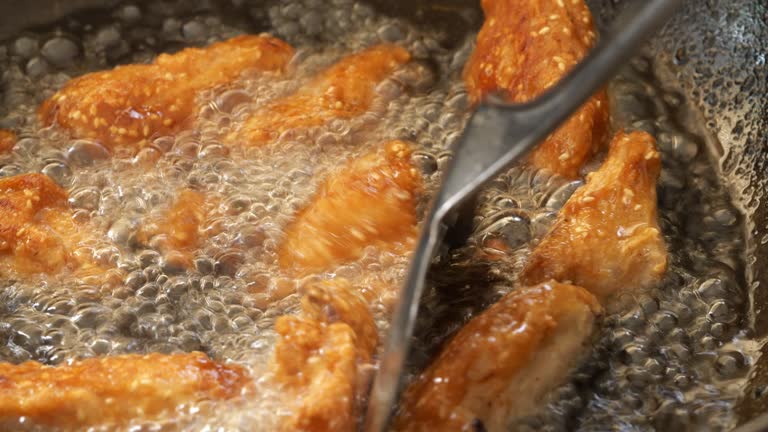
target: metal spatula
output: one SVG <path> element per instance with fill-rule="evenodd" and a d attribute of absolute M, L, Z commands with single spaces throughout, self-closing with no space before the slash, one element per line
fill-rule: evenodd
<path fill-rule="evenodd" d="M 453 159 L 444 176 L 424 224 L 404 286 L 401 292 L 370 397 L 365 423 L 365 431 L 378 432 L 385 430 L 397 401 L 400 384 L 428 268 L 446 229 L 445 221 L 450 212 L 490 180 L 509 167 L 551 133 L 612 77 L 637 51 L 645 39 L 661 27 L 680 5 L 683 0 L 638 0 L 616 20 L 609 31 L 604 33 L 593 51 L 557 85 L 533 102 L 519 105 L 510 105 L 491 100 L 476 111 L 462 137 L 453 149 Z"/>

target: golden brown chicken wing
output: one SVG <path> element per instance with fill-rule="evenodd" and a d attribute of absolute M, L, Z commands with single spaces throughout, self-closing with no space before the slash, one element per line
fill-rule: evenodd
<path fill-rule="evenodd" d="M 352 430 L 355 423 L 356 402 L 355 398 L 357 374 L 355 335 L 351 328 L 345 324 L 337 323 L 328 325 L 306 318 L 292 316 L 279 318 L 275 327 L 282 339 L 277 346 L 278 363 L 283 371 L 278 371 L 284 378 L 288 392 L 298 398 L 288 402 L 292 407 L 292 413 L 283 420 L 281 430 L 290 431 L 339 431 Z"/>
<path fill-rule="evenodd" d="M 655 140 L 645 132 L 622 133 L 614 138 L 607 158 L 599 170 L 589 175 L 586 184 L 575 192 L 561 210 L 553 227 L 532 253 L 522 273 L 522 283 L 533 284 L 552 279 L 574 283 L 584 287 L 603 299 L 623 287 L 630 289 L 646 286 L 661 278 L 666 268 L 667 252 L 657 219 L 656 184 L 660 168 L 660 159 L 655 147 Z"/>
<path fill-rule="evenodd" d="M 562 382 L 590 339 L 596 316 L 601 310 L 594 296 L 580 287 L 551 282 L 524 288 L 513 291 L 467 324 L 445 345 L 435 360 L 407 389 L 401 401 L 401 410 L 395 422 L 395 431 L 504 431 L 511 420 L 533 414 L 548 392 Z"/>
<path fill-rule="evenodd" d="M 14 146 L 16 142 L 16 136 L 14 132 L 9 130 L 4 129 L 0 129 L 0 154 L 6 153 L 11 150 Z"/>
<path fill-rule="evenodd" d="M 67 200 L 67 193 L 48 177 L 41 174 L 25 174 L 16 176 L 0 179 L 0 276 L 12 273 L 50 273 L 67 268 L 85 271 L 96 265 L 92 262 L 79 257 L 74 253 L 77 246 L 83 242 L 89 240 L 91 234 L 87 227 L 74 221 Z"/>
<path fill-rule="evenodd" d="M 306 317 L 323 322 L 342 322 L 349 326 L 355 333 L 358 347 L 358 358 L 363 362 L 369 362 L 378 342 L 378 335 L 376 327 L 364 297 L 355 288 L 347 279 L 338 278 L 333 280 L 313 283 L 306 288 L 302 301 L 302 312 Z"/>
<path fill-rule="evenodd" d="M 155 220 L 151 220 L 138 231 L 137 240 L 143 244 L 151 244 L 156 247 L 170 259 L 184 267 L 191 265 L 194 253 L 199 247 L 202 240 L 201 236 L 202 224 L 211 212 L 212 203 L 207 200 L 204 194 L 191 190 L 185 189 L 180 192 L 174 203 Z"/>
<path fill-rule="evenodd" d="M 365 385 L 364 366 L 369 362 L 378 342 L 375 324 L 367 305 L 348 282 L 343 280 L 316 283 L 309 287 L 302 301 L 302 310 L 298 316 L 281 316 L 276 323 L 276 329 L 280 337 L 275 350 L 274 367 L 276 380 L 283 385 L 292 413 L 282 421 L 282 431 L 352 431 L 356 426 L 358 410 L 358 396 Z"/>
<path fill-rule="evenodd" d="M 201 352 L 166 355 L 160 354 L 115 356 L 82 360 L 69 365 L 51 367 L 35 362 L 26 362 L 19 365 L 0 363 L 0 424 L 13 425 L 22 416 L 27 423 L 43 426 L 54 426 L 68 430 L 81 430 L 98 425 L 123 425 L 134 419 L 154 419 L 172 411 L 180 405 L 207 400 L 226 399 L 239 395 L 247 381 L 245 372 L 239 367 L 222 365 L 211 360 Z"/>
<path fill-rule="evenodd" d="M 349 119 L 364 113 L 369 109 L 374 99 L 376 85 L 392 74 L 397 68 L 410 60 L 410 54 L 404 49 L 394 45 L 383 44 L 372 47 L 344 58 L 323 72 L 293 94 L 270 103 L 257 111 L 247 120 L 241 129 L 228 137 L 226 141 L 245 146 L 255 146 L 268 143 L 287 131 L 321 126 L 334 119 Z"/>
<path fill-rule="evenodd" d="M 153 64 L 120 66 L 112 70 L 88 74 L 73 80 L 41 105 L 39 112 L 40 120 L 46 125 L 55 123 L 68 130 L 76 137 L 96 139 L 110 149 L 120 146 L 136 145 L 143 146 L 152 135 L 175 133 L 196 109 L 195 99 L 199 91 L 228 83 L 241 76 L 245 70 L 281 72 L 293 56 L 293 49 L 283 41 L 269 36 L 242 35 L 201 49 L 189 48 L 174 54 L 161 54 Z"/>
<path fill-rule="evenodd" d="M 590 12 L 583 0 L 482 0 L 485 22 L 478 35 L 476 47 L 464 71 L 464 79 L 472 101 L 478 102 L 490 93 L 499 92 L 510 102 L 521 103 L 533 100 L 559 81 L 570 69 L 582 59 L 594 43 L 595 35 Z M 608 121 L 607 96 L 602 90 L 593 97 L 531 154 L 530 161 L 535 167 L 546 169 L 566 177 L 578 177 L 580 167 L 604 144 Z"/>
<path fill-rule="evenodd" d="M 410 162 L 410 145 L 401 141 L 393 141 L 386 144 L 383 148 L 354 161 L 341 171 L 330 176 L 312 202 L 298 214 L 295 220 L 286 228 L 286 237 L 279 251 L 279 261 L 282 268 L 293 269 L 306 273 L 324 271 L 345 262 L 352 261 L 362 256 L 365 248 L 369 246 L 376 246 L 394 250 L 409 250 L 416 235 L 416 209 L 417 195 L 421 189 L 421 178 Z"/>

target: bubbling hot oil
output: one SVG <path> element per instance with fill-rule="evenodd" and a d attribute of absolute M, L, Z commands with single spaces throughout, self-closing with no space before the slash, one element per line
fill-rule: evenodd
<path fill-rule="evenodd" d="M 0 348 L 1 359 L 17 363 L 30 359 L 52 364 L 96 355 L 202 350 L 215 359 L 246 365 L 255 378 L 256 391 L 241 400 L 184 407 L 180 410 L 197 415 L 137 426 L 143 430 L 272 430 L 284 412 L 277 389 L 269 385 L 266 369 L 275 340 L 274 319 L 296 309 L 296 283 L 280 276 L 275 257 L 285 224 L 309 201 L 325 174 L 388 139 L 407 139 L 419 145 L 412 159 L 433 189 L 449 157 L 446 148 L 458 138 L 467 120 L 467 99 L 458 75 L 471 45 L 447 49 L 440 34 L 376 14 L 369 6 L 349 0 L 326 2 L 304 0 L 248 10 L 253 19 L 297 47 L 297 77 L 281 81 L 248 78 L 226 88 L 203 92 L 195 129 L 153 140 L 163 155 L 148 169 L 158 150 L 148 148 L 131 157 L 110 157 L 97 142 L 71 139 L 55 128 L 40 129 L 33 118 L 36 106 L 71 77 L 119 63 L 148 61 L 160 52 L 221 39 L 252 30 L 252 21 L 208 12 L 189 13 L 124 4 L 105 19 L 71 18 L 51 32 L 28 33 L 0 47 L 4 85 L 1 127 L 13 127 L 21 138 L 13 153 L 0 159 L 0 176 L 43 171 L 68 190 L 75 217 L 90 220 L 105 236 L 103 243 L 86 252 L 124 272 L 124 281 L 116 287 L 92 286 L 66 276 L 6 282 L 0 297 L 0 333 L 8 343 Z M 744 303 L 741 217 L 731 204 L 700 141 L 674 120 L 683 103 L 679 96 L 660 92 L 641 62 L 613 84 L 616 125 L 646 129 L 658 138 L 664 164 L 660 185 L 660 212 L 671 255 L 670 271 L 662 286 L 636 297 L 634 307 L 608 316 L 593 354 L 570 382 L 559 390 L 543 416 L 525 420 L 524 428 L 595 430 L 624 424 L 628 429 L 726 427 L 752 357 L 743 341 Z M 517 167 L 496 180 L 480 197 L 468 246 L 445 253 L 422 309 L 419 334 L 414 346 L 414 366 L 423 365 L 440 342 L 469 316 L 512 287 L 532 241 L 540 239 L 565 201 L 580 184 Z M 378 42 L 396 42 L 411 51 L 417 63 L 377 87 L 378 104 L 360 119 L 333 122 L 308 134 L 287 134 L 272 145 L 227 153 L 219 139 L 260 106 L 295 89 L 311 75 L 345 54 Z M 180 189 L 189 187 L 218 198 L 219 214 L 211 223 L 218 234 L 205 241 L 186 272 L 151 248 L 136 248 L 134 238 L 141 224 L 170 204 Z M 392 285 L 402 282 L 408 258 L 372 252 L 334 272 L 356 281 L 373 272 Z M 499 238 L 513 251 L 509 266 L 476 268 L 469 258 L 484 238 Z M 372 305 L 382 337 L 388 327 L 384 305 Z M 448 288 L 439 274 L 456 275 Z"/>
<path fill-rule="evenodd" d="M 543 414 L 517 421 L 512 429 L 525 431 L 606 430 L 728 430 L 736 424 L 732 409 L 741 393 L 760 344 L 749 338 L 744 273 L 743 221 L 718 178 L 704 142 L 686 129 L 680 119 L 688 118 L 681 96 L 660 90 L 645 60 L 637 59 L 610 85 L 614 128 L 643 129 L 657 138 L 663 162 L 658 188 L 660 224 L 670 251 L 670 266 L 662 282 L 653 289 L 626 295 L 617 304 L 630 305 L 620 310 L 607 310 L 593 347 L 567 383 L 555 391 Z M 417 366 L 427 363 L 438 345 L 472 315 L 517 285 L 516 274 L 521 269 L 532 246 L 540 240 L 571 193 L 583 183 L 579 180 L 570 182 L 516 167 L 500 177 L 481 195 L 473 222 L 473 230 L 466 247 L 453 252 L 433 273 L 435 287 L 423 308 L 419 325 L 425 348 L 414 360 Z M 488 239 L 498 239 L 511 250 L 503 262 L 478 262 L 477 257 L 488 250 Z M 598 168 L 599 160 L 584 168 L 587 172 Z M 456 280 L 462 272 L 470 277 Z"/>
<path fill-rule="evenodd" d="M 0 324 L 9 343 L 2 348 L 2 359 L 16 363 L 31 359 L 53 364 L 84 357 L 142 352 L 203 351 L 217 360 L 236 362 L 248 368 L 255 379 L 255 391 L 241 400 L 181 407 L 194 415 L 137 427 L 199 430 L 205 425 L 226 430 L 273 430 L 280 416 L 287 415 L 278 390 L 268 383 L 268 365 L 275 340 L 274 319 L 295 309 L 298 298 L 296 281 L 280 276 L 276 255 L 285 227 L 297 210 L 307 204 L 327 173 L 392 138 L 411 139 L 422 144 L 413 157 L 428 184 L 433 182 L 442 159 L 439 151 L 460 132 L 466 109 L 463 88 L 452 77 L 455 53 L 442 48 L 436 36 L 375 14 L 367 6 L 341 1 L 330 11 L 322 4 L 285 3 L 267 10 L 273 33 L 297 47 L 296 74 L 289 79 L 246 78 L 226 88 L 202 92 L 194 129 L 153 139 L 153 145 L 132 156 L 110 156 L 97 141 L 73 140 L 56 128 L 40 129 L 33 118 L 36 106 L 72 76 L 111 66 L 118 51 L 120 62 L 146 61 L 165 49 L 222 39 L 246 30 L 221 23 L 226 20 L 213 15 L 197 15 L 179 23 L 173 12 L 162 22 L 141 19 L 142 9 L 128 5 L 115 11 L 116 21 L 89 28 L 85 22 L 64 35 L 30 34 L 8 43 L 5 59 L 6 121 L 22 137 L 12 154 L 0 161 L 0 175 L 42 171 L 68 190 L 75 214 L 106 234 L 102 245 L 87 252 L 125 272 L 124 281 L 116 287 L 89 286 L 68 276 L 6 282 Z M 292 131 L 266 147 L 227 149 L 220 140 L 264 103 L 294 91 L 311 76 L 345 55 L 378 42 L 395 42 L 410 50 L 416 61 L 376 87 L 379 96 L 367 114 L 348 121 L 337 120 L 310 133 Z M 217 232 L 196 251 L 191 271 L 180 269 L 156 250 L 136 246 L 137 229 L 172 203 L 181 188 L 199 189 L 220 204 L 210 227 L 200 228 Z M 341 276 L 354 280 L 375 272 L 383 282 L 399 285 L 408 258 L 373 252 L 322 277 Z M 68 67 L 54 68 L 47 51 L 37 49 L 50 43 L 76 46 Z M 372 305 L 383 335 L 388 322 L 383 305 Z M 36 63 L 47 64 L 45 72 L 37 74 Z"/>

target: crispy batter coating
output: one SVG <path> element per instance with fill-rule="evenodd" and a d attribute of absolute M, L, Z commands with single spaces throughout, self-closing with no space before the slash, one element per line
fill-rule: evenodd
<path fill-rule="evenodd" d="M 81 360 L 70 365 L 48 366 L 32 361 L 16 365 L 0 362 L 0 422 L 11 422 L 22 416 L 34 424 L 81 430 L 93 425 L 122 425 L 133 419 L 154 419 L 174 410 L 180 405 L 206 400 L 227 399 L 238 395 L 246 382 L 245 372 L 238 367 L 222 365 L 211 360 L 202 352 L 169 355 L 159 354 L 114 356 Z"/>
<path fill-rule="evenodd" d="M 336 321 L 342 322 L 351 327 L 355 334 L 358 347 L 358 358 L 364 362 L 368 362 L 378 343 L 378 333 L 364 296 L 356 291 L 350 282 L 345 279 L 340 278 L 330 281 L 323 281 L 311 284 L 306 288 L 302 301 L 302 310 L 305 316 L 320 322 Z"/>
<path fill-rule="evenodd" d="M 70 131 L 75 137 L 96 139 L 111 150 L 119 146 L 144 145 L 153 135 L 174 133 L 197 108 L 195 98 L 199 91 L 228 83 L 238 78 L 245 71 L 252 70 L 281 72 L 293 56 L 293 50 L 287 43 L 269 36 L 242 35 L 204 48 L 188 48 L 174 54 L 161 54 L 152 64 L 120 66 L 112 70 L 88 74 L 71 81 L 41 105 L 38 113 L 44 125 L 55 123 Z"/>
<path fill-rule="evenodd" d="M 490 93 L 499 92 L 510 102 L 521 103 L 533 100 L 559 81 L 571 68 L 581 60 L 592 46 L 596 38 L 590 12 L 583 0 L 482 0 L 485 22 L 478 35 L 476 47 L 464 70 L 464 79 L 471 99 L 477 103 Z M 567 121 L 532 152 L 530 159 L 532 165 L 571 178 L 578 176 L 580 167 L 605 143 L 609 116 L 606 92 L 602 91 L 594 96 Z"/>
<path fill-rule="evenodd" d="M 66 268 L 83 270 L 94 263 L 82 260 L 73 253 L 78 244 L 89 238 L 88 229 L 72 220 L 72 213 L 67 202 L 67 193 L 48 177 L 41 174 L 26 174 L 0 179 L 0 275 L 11 273 L 31 274 L 36 273 L 51 273 Z"/>
<path fill-rule="evenodd" d="M 522 281 L 529 285 L 552 279 L 574 283 L 584 287 L 603 299 L 623 287 L 627 289 L 644 287 L 660 279 L 666 270 L 667 252 L 657 219 L 656 184 L 660 169 L 660 160 L 653 137 L 644 132 L 621 133 L 614 138 L 607 158 L 599 170 L 589 175 L 586 184 L 575 192 L 561 210 L 553 227 L 532 253 L 522 273 Z"/>
<path fill-rule="evenodd" d="M 0 129 L 0 155 L 9 151 L 13 148 L 15 144 L 17 139 L 16 134 L 12 131 L 4 129 Z"/>
<path fill-rule="evenodd" d="M 587 184 L 575 192 L 561 211 L 552 229 L 533 252 L 521 276 L 522 283 L 535 287 L 513 291 L 482 314 L 473 319 L 450 340 L 433 363 L 405 392 L 395 430 L 412 431 L 455 430 L 505 431 L 510 421 L 533 414 L 546 394 L 566 378 L 569 367 L 579 356 L 592 331 L 595 318 L 600 309 L 596 296 L 604 299 L 622 287 L 634 288 L 650 284 L 661 277 L 666 267 L 666 249 L 657 223 L 656 204 L 656 182 L 661 166 L 653 138 L 645 132 L 622 133 L 614 137 L 607 160 L 599 170 L 588 176 Z M 589 289 L 593 294 L 580 287 L 558 283 L 552 280 L 573 282 Z"/>
<path fill-rule="evenodd" d="M 582 352 L 592 333 L 596 315 L 600 313 L 600 307 L 595 297 L 581 287 L 551 282 L 537 286 L 522 288 L 509 293 L 483 313 L 475 317 L 448 342 L 434 361 L 407 389 L 401 402 L 401 410 L 395 422 L 395 431 L 471 431 L 475 430 L 504 431 L 512 419 L 533 414 L 549 391 L 558 385 L 566 378 L 573 361 Z"/>
<path fill-rule="evenodd" d="M 201 233 L 202 224 L 208 215 L 211 207 L 204 194 L 193 190 L 185 189 L 180 192 L 174 203 L 155 220 L 151 221 L 140 229 L 137 235 L 137 240 L 143 244 L 151 243 L 167 256 L 173 255 L 175 261 L 184 266 L 191 265 L 194 253 L 199 247 L 202 240 Z"/>
<path fill-rule="evenodd" d="M 277 138 L 286 131 L 320 126 L 334 119 L 349 119 L 362 114 L 368 110 L 374 99 L 376 85 L 392 74 L 397 68 L 410 60 L 410 54 L 402 48 L 394 45 L 385 44 L 374 46 L 344 58 L 324 71 L 295 93 L 268 104 L 254 113 L 245 123 L 241 129 L 228 137 L 227 141 L 247 146 L 256 146 L 265 144 Z"/>
<path fill-rule="evenodd" d="M 276 329 L 280 337 L 275 349 L 274 366 L 276 380 L 284 386 L 293 413 L 283 420 L 282 431 L 354 431 L 359 411 L 358 397 L 365 385 L 364 364 L 369 362 L 378 342 L 375 324 L 367 305 L 347 281 L 338 279 L 333 281 L 317 283 L 310 287 L 302 300 L 302 311 L 298 316 L 281 316 L 276 323 Z"/>
<path fill-rule="evenodd" d="M 286 229 L 286 237 L 279 251 L 279 262 L 283 269 L 294 269 L 306 273 L 323 271 L 361 257 L 368 246 L 376 246 L 394 250 L 409 250 L 415 238 L 417 221 L 416 210 L 417 196 L 422 187 L 420 176 L 410 162 L 411 147 L 403 141 L 393 141 L 386 144 L 383 151 L 379 150 L 351 162 L 346 168 L 330 177 L 310 204 L 298 213 L 297 217 Z"/>
<path fill-rule="evenodd" d="M 281 429 L 287 431 L 352 431 L 355 423 L 356 402 L 355 398 L 357 373 L 355 335 L 350 327 L 341 323 L 326 325 L 310 319 L 294 316 L 280 318 L 277 322 L 276 328 L 282 339 L 277 345 L 280 367 L 286 370 L 278 372 L 288 378 L 285 382 L 296 381 L 289 387 L 294 389 L 295 397 L 301 398 L 293 403 L 293 413 L 283 421 Z"/>

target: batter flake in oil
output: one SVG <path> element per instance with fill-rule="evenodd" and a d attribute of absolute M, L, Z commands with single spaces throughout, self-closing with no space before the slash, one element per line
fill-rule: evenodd
<path fill-rule="evenodd" d="M 42 172 L 62 193 L 54 208 L 67 224 L 85 228 L 86 239 L 73 242 L 77 258 L 114 277 L 114 284 L 56 268 L 33 277 L 2 275 L 0 334 L 8 342 L 0 348 L 4 374 L 23 382 L 27 368 L 36 381 L 78 375 L 89 389 L 122 395 L 124 403 L 114 407 L 70 381 L 52 405 L 29 405 L 74 419 L 62 428 L 181 430 L 352 430 L 358 426 L 379 343 L 386 334 L 393 301 L 402 282 L 422 209 L 449 158 L 446 148 L 461 134 L 470 104 L 499 89 L 509 102 L 529 101 L 550 87 L 584 56 L 596 38 L 588 10 L 582 1 L 529 1 L 514 5 L 525 13 L 512 14 L 509 0 L 484 1 L 486 19 L 474 52 L 470 43 L 444 46 L 444 35 L 378 14 L 367 5 L 346 0 L 323 3 L 297 0 L 270 5 L 259 17 L 273 36 L 236 36 L 253 30 L 246 7 L 221 16 L 204 9 L 191 15 L 127 4 L 102 21 L 76 16 L 49 33 L 31 33 L 0 50 L 4 87 L 7 150 L 0 152 L 0 177 Z M 747 368 L 723 366 L 749 363 L 738 347 L 741 256 L 739 221 L 702 146 L 674 121 L 675 108 L 651 77 L 630 72 L 613 83 L 610 103 L 615 128 L 642 129 L 657 139 L 661 154 L 658 225 L 650 245 L 668 244 L 668 272 L 652 271 L 645 291 L 621 287 L 613 298 L 622 308 L 599 307 L 587 278 L 571 286 L 563 272 L 523 285 L 517 275 L 564 222 L 557 210 L 593 185 L 596 172 L 585 185 L 578 175 L 595 169 L 608 132 L 608 99 L 600 92 L 534 153 L 529 163 L 501 175 L 480 197 L 467 247 L 448 251 L 435 268 L 454 276 L 447 287 L 435 274 L 424 299 L 413 359 L 414 386 L 406 394 L 398 429 L 443 422 L 497 430 L 513 419 L 518 430 L 598 430 L 625 424 L 645 430 L 675 424 L 680 431 L 708 423 L 721 430 Z M 49 430 L 46 414 L 21 416 L 22 409 L 10 402 L 2 420 L 13 430 Z M 633 196 L 646 210 L 624 216 L 654 222 L 651 174 Z M 460 392 L 442 392 L 432 376 L 447 377 L 463 366 L 472 370 Z M 147 377 L 146 398 L 131 399 L 129 377 Z M 84 48 L 59 52 L 71 61 L 49 61 L 50 50 L 36 51 L 36 45 Z M 505 330 L 522 321 L 542 331 L 511 333 Z M 564 362 L 537 361 L 549 349 L 563 354 Z M 70 80 L 83 72 L 108 69 L 116 64 L 132 64 Z M 81 116 L 93 105 L 101 121 Z M 521 385 L 538 403 L 521 401 Z M 491 340 L 495 334 L 512 342 L 500 345 Z M 541 381 L 524 382 L 532 370 Z M 489 367 L 496 379 L 483 379 Z"/>

